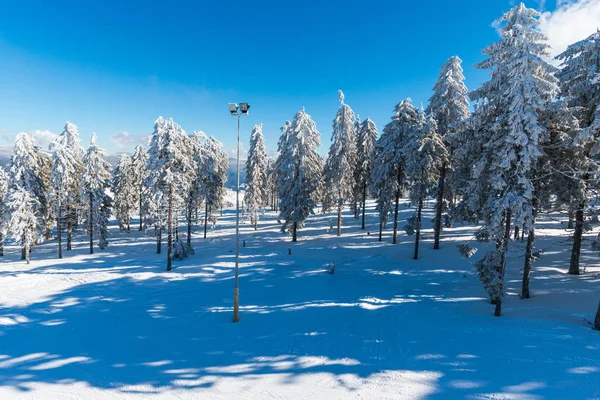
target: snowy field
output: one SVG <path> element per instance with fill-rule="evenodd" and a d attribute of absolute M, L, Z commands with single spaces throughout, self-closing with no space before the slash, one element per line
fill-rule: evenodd
<path fill-rule="evenodd" d="M 600 333 L 590 328 L 600 296 L 600 268 L 586 241 L 582 257 L 587 273 L 576 277 L 567 275 L 570 242 L 558 215 L 541 219 L 537 247 L 547 251 L 532 271 L 532 300 L 519 300 L 523 247 L 512 245 L 507 278 L 509 293 L 500 318 L 496 318 L 469 260 L 462 259 L 449 238 L 459 243 L 472 235 L 472 227 L 456 227 L 443 232 L 443 249 L 432 251 L 432 231 L 425 230 L 420 261 L 412 260 L 413 238 L 401 233 L 399 245 L 391 245 L 389 229 L 378 243 L 376 216 L 371 206 L 367 231 L 360 231 L 359 222 L 346 214 L 343 237 L 328 233 L 331 215 L 311 216 L 296 245 L 281 234 L 273 213 L 265 215 L 256 234 L 248 224 L 243 225 L 240 272 L 241 322 L 232 324 L 235 212 L 229 208 L 205 241 L 199 225 L 192 241 L 197 254 L 183 261 L 174 261 L 174 272 L 165 273 L 165 253 L 156 256 L 154 239 L 148 234 L 120 233 L 112 221 L 110 249 L 89 255 L 85 236 L 76 236 L 75 249 L 57 261 L 55 241 L 33 248 L 31 266 L 19 261 L 19 250 L 12 246 L 0 264 L 0 399 L 417 399 L 473 398 L 478 399 L 600 399 Z M 413 210 L 403 207 L 400 227 Z M 335 263 L 335 274 L 326 273 L 328 263 Z M 428 207 L 425 220 L 432 216 Z"/>

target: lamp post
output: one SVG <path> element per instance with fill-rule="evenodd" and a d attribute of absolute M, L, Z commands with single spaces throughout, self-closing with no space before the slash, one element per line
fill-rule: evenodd
<path fill-rule="evenodd" d="M 239 169 L 240 155 L 240 125 L 241 117 L 248 114 L 250 106 L 248 103 L 229 103 L 228 105 L 231 116 L 237 116 L 238 127 L 237 136 L 237 147 L 236 170 L 237 181 L 236 194 L 236 240 L 235 263 L 234 294 L 234 309 L 233 322 L 239 322 L 240 318 L 239 317 L 239 199 L 240 177 Z"/>

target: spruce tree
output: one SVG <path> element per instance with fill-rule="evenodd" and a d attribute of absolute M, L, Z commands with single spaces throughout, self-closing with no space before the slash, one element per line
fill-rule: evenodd
<path fill-rule="evenodd" d="M 362 214 L 361 229 L 365 229 L 366 197 L 367 199 L 368 189 L 371 185 L 372 155 L 378 135 L 377 127 L 371 119 L 368 118 L 359 125 L 357 133 L 357 152 L 355 174 L 355 182 L 354 189 L 356 202 L 362 206 Z"/>
<path fill-rule="evenodd" d="M 144 218 L 143 213 L 143 198 L 146 191 L 145 183 L 148 175 L 147 165 L 148 163 L 147 150 L 142 146 L 139 145 L 135 147 L 134 154 L 132 157 L 131 164 L 132 178 L 133 184 L 136 188 L 136 193 L 134 198 L 139 209 L 139 231 L 143 231 L 143 222 Z"/>
<path fill-rule="evenodd" d="M 495 315 L 500 316 L 505 287 L 504 276 L 507 252 L 511 235 L 511 225 L 517 226 L 528 231 L 534 230 L 535 196 L 532 178 L 539 160 L 543 153 L 541 144 L 548 134 L 542 120 L 543 114 L 557 93 L 556 79 L 553 75 L 556 69 L 542 58 L 548 54 L 546 38 L 537 28 L 539 13 L 520 4 L 502 16 L 498 21 L 501 26 L 501 40 L 487 47 L 483 51 L 489 58 L 477 65 L 478 68 L 491 70 L 491 79 L 470 94 L 472 98 L 483 103 L 477 115 L 485 121 L 482 125 L 485 129 L 483 151 L 474 168 L 473 179 L 484 183 L 487 201 L 480 212 L 485 218 L 483 234 L 496 242 L 496 250 L 489 252 L 476 266 L 482 281 L 496 307 Z"/>
<path fill-rule="evenodd" d="M 9 235 L 21 246 L 22 259 L 26 260 L 27 265 L 30 263 L 30 248 L 34 245 L 40 230 L 38 211 L 41 207 L 38 201 L 32 192 L 21 186 L 15 185 L 9 189 L 8 202 L 8 211 L 9 215 L 8 228 Z"/>
<path fill-rule="evenodd" d="M 557 75 L 560 80 L 561 92 L 571 111 L 578 120 L 580 130 L 576 138 L 576 143 L 584 147 L 586 156 L 596 161 L 599 159 L 600 149 L 597 139 L 600 135 L 600 92 L 598 82 L 600 71 L 600 30 L 585 39 L 569 46 L 566 51 L 556 57 L 562 61 L 562 68 Z M 585 196 L 574 204 L 576 224 L 569 268 L 568 274 L 580 274 L 580 257 L 584 220 L 584 214 L 587 204 L 589 185 L 596 177 L 591 169 L 579 174 L 578 178 L 585 191 Z"/>
<path fill-rule="evenodd" d="M 249 144 L 248 156 L 246 164 L 246 180 L 244 201 L 249 212 L 252 216 L 253 225 L 255 230 L 257 230 L 258 215 L 261 210 L 268 202 L 267 159 L 266 151 L 262 129 L 262 124 L 254 126 Z"/>
<path fill-rule="evenodd" d="M 418 208 L 416 213 L 411 219 L 407 230 L 410 234 L 414 231 L 415 235 L 414 260 L 418 259 L 423 203 L 424 199 L 434 191 L 442 170 L 448 162 L 449 155 L 441 137 L 438 133 L 436 120 L 431 116 L 427 118 L 421 113 L 419 125 L 406 140 L 403 151 L 405 155 L 405 171 L 411 202 Z"/>
<path fill-rule="evenodd" d="M 80 185 L 81 189 L 81 201 L 82 222 L 85 229 L 89 236 L 89 242 L 90 254 L 94 254 L 94 238 L 98 238 L 98 245 L 100 249 L 105 249 L 108 245 L 108 219 L 110 215 L 110 210 L 111 200 L 106 191 L 111 185 L 111 180 L 110 165 L 105 159 L 106 155 L 104 151 L 96 145 L 96 136 L 94 132 L 91 138 L 89 147 L 83 158 L 83 172 Z"/>
<path fill-rule="evenodd" d="M 383 133 L 376 142 L 374 151 L 372 176 L 373 182 L 373 192 L 377 197 L 380 220 L 380 229 L 387 222 L 391 207 L 394 207 L 394 222 L 392 243 L 397 244 L 398 215 L 400 198 L 403 192 L 404 182 L 404 150 L 405 142 L 418 126 L 419 118 L 419 112 L 412 104 L 411 99 L 406 99 L 397 105 L 391 122 L 384 127 Z"/>
<path fill-rule="evenodd" d="M 9 180 L 9 176 L 7 172 L 0 166 L 0 256 L 4 256 L 4 243 L 7 230 L 9 216 L 7 211 L 8 207 L 7 205 L 8 197 L 7 199 Z"/>
<path fill-rule="evenodd" d="M 65 190 L 67 194 L 65 199 L 63 216 L 65 223 L 67 234 L 67 250 L 72 250 L 72 230 L 76 227 L 78 220 L 77 210 L 80 206 L 80 177 L 83 172 L 82 158 L 85 152 L 80 143 L 79 133 L 77 127 L 70 122 L 66 122 L 63 132 L 60 134 L 50 146 L 51 151 L 61 148 L 62 156 L 75 170 L 75 174 L 68 174 Z"/>
<path fill-rule="evenodd" d="M 429 106 L 426 112 L 432 115 L 435 119 L 437 123 L 437 131 L 442 138 L 457 131 L 461 126 L 462 122 L 469 116 L 468 90 L 464 83 L 465 79 L 461 65 L 462 61 L 458 56 L 452 56 L 443 65 L 438 76 L 438 80 L 433 89 L 433 94 L 429 101 Z M 447 171 L 453 167 L 448 163 L 441 165 L 439 180 L 436 192 L 436 210 L 434 224 L 434 249 L 439 249 L 440 237 L 442 226 L 442 216 L 444 209 Z"/>
<path fill-rule="evenodd" d="M 338 98 L 340 105 L 336 116 L 333 122 L 333 127 L 332 142 L 324 168 L 325 192 L 325 197 L 323 203 L 323 212 L 333 208 L 337 211 L 337 236 L 341 236 L 342 214 L 344 204 L 353 197 L 354 177 L 354 172 L 357 158 L 356 149 L 355 116 L 353 111 L 348 105 L 344 103 L 344 94 L 340 89 Z"/>
<path fill-rule="evenodd" d="M 47 199 L 48 186 L 47 173 L 47 164 L 45 158 L 41 153 L 35 143 L 33 137 L 25 133 L 21 133 L 16 136 L 15 141 L 14 153 L 12 158 L 10 170 L 10 186 L 26 190 L 35 200 L 34 204 L 36 208 L 34 212 L 38 219 L 37 224 L 40 228 L 41 235 L 34 240 L 34 244 L 39 241 L 45 239 L 45 234 L 48 226 L 52 226 L 52 214 L 50 205 Z"/>
<path fill-rule="evenodd" d="M 285 221 L 285 226 L 292 234 L 292 242 L 297 242 L 297 230 L 302 227 L 304 222 L 309 215 L 313 214 L 320 191 L 323 164 L 320 155 L 316 152 L 321 143 L 320 135 L 312 118 L 302 109 L 295 116 L 289 128 L 285 129 L 282 136 L 280 151 L 278 194 L 280 201 L 280 219 Z"/>
<path fill-rule="evenodd" d="M 135 176 L 131 157 L 125 154 L 122 154 L 113 172 L 113 178 L 112 185 L 114 197 L 114 213 L 119 224 L 120 230 L 130 233 L 130 228 L 131 218 L 138 199 L 139 189 L 135 183 Z"/>

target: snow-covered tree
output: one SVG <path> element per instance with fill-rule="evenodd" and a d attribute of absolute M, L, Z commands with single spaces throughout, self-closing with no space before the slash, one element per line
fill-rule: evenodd
<path fill-rule="evenodd" d="M 405 142 L 418 127 L 419 115 L 417 108 L 412 105 L 411 99 L 407 99 L 397 104 L 392 120 L 384 128 L 383 133 L 376 142 L 373 154 L 372 187 L 372 193 L 377 197 L 377 206 L 379 213 L 381 229 L 387 222 L 394 203 L 395 203 L 394 214 L 393 244 L 397 244 L 398 210 L 404 182 L 404 151 Z"/>
<path fill-rule="evenodd" d="M 205 178 L 205 221 L 204 238 L 206 238 L 207 230 L 208 214 L 220 208 L 223 204 L 225 193 L 225 184 L 227 180 L 228 162 L 228 158 L 227 153 L 222 149 L 222 145 L 215 137 L 209 137 L 205 144 L 206 161 L 204 165 L 205 170 L 202 173 Z"/>
<path fill-rule="evenodd" d="M 51 190 L 48 197 L 50 198 L 56 220 L 57 230 L 58 252 L 58 259 L 62 258 L 62 231 L 66 223 L 66 214 L 68 201 L 72 194 L 68 188 L 73 186 L 73 181 L 79 179 L 79 175 L 78 166 L 72 156 L 71 149 L 60 143 L 53 145 L 54 150 L 52 157 L 52 166 L 50 178 L 50 182 Z"/>
<path fill-rule="evenodd" d="M 46 233 L 47 228 L 52 227 L 52 214 L 50 205 L 47 199 L 48 185 L 45 159 L 40 152 L 34 141 L 33 137 L 25 133 L 19 133 L 15 139 L 15 145 L 10 170 L 10 186 L 15 188 L 22 188 L 31 194 L 37 200 L 33 204 L 37 207 L 34 212 L 38 219 L 37 225 L 41 228 L 40 233 Z M 36 242 L 45 239 L 44 234 L 34 240 Z"/>
<path fill-rule="evenodd" d="M 108 235 L 108 219 L 110 215 L 111 198 L 106 192 L 111 187 L 111 181 L 110 164 L 105 160 L 106 155 L 104 151 L 96 145 L 96 134 L 94 133 L 91 138 L 89 147 L 83 158 L 83 172 L 80 185 L 81 189 L 81 200 L 82 223 L 89 236 L 90 254 L 94 254 L 94 238 L 98 238 L 98 245 L 100 249 L 105 249 L 108 245 L 107 239 Z"/>
<path fill-rule="evenodd" d="M 356 145 L 357 151 L 355 170 L 354 192 L 355 202 L 362 204 L 362 222 L 361 227 L 365 230 L 365 213 L 367 192 L 371 184 L 372 155 L 378 135 L 377 127 L 371 119 L 368 118 L 358 126 Z M 358 213 L 360 211 L 357 206 Z"/>
<path fill-rule="evenodd" d="M 278 148 L 277 146 L 278 155 L 275 160 L 274 167 L 275 183 L 274 185 L 277 191 L 276 197 L 277 197 L 275 202 L 277 206 L 275 208 L 278 206 L 281 199 L 279 197 L 279 188 L 283 182 L 284 176 L 282 173 L 282 167 L 285 160 L 288 156 L 286 152 L 288 139 L 290 135 L 291 121 L 287 121 L 280 127 L 281 135 L 278 141 Z"/>
<path fill-rule="evenodd" d="M 278 194 L 280 199 L 280 217 L 285 223 L 285 227 L 292 232 L 292 241 L 297 242 L 297 229 L 302 227 L 307 217 L 314 212 L 319 194 L 323 168 L 322 159 L 316 151 L 321 144 L 320 135 L 312 118 L 302 109 L 295 116 L 290 126 L 283 129 L 282 139 L 280 139 L 280 155 L 278 164 L 279 172 Z"/>
<path fill-rule="evenodd" d="M 272 211 L 276 211 L 277 199 L 277 171 L 275 167 L 275 159 L 270 157 L 267 160 L 266 173 L 267 181 L 266 185 L 267 197 L 267 203 L 270 207 Z"/>
<path fill-rule="evenodd" d="M 173 215 L 184 202 L 183 197 L 186 192 L 188 173 L 193 167 L 190 163 L 188 138 L 182 128 L 171 119 L 164 119 L 160 116 L 155 123 L 155 129 L 152 136 L 148 153 L 149 170 L 148 185 L 151 191 L 156 207 L 157 222 L 162 229 L 162 210 L 166 209 L 166 221 L 168 232 L 167 261 L 167 271 L 172 270 L 173 230 Z"/>
<path fill-rule="evenodd" d="M 342 212 L 345 202 L 352 199 L 354 184 L 354 173 L 357 155 L 356 150 L 355 116 L 353 111 L 348 105 L 344 103 L 344 94 L 340 89 L 338 99 L 340 103 L 336 116 L 333 122 L 332 144 L 331 144 L 323 173 L 325 182 L 325 197 L 323 203 L 323 212 L 333 208 L 337 211 L 337 236 L 341 236 L 342 216 Z"/>
<path fill-rule="evenodd" d="M 258 214 L 268 201 L 267 182 L 267 158 L 266 149 L 262 132 L 262 124 L 254 126 L 249 144 L 248 156 L 246 164 L 246 180 L 244 201 L 250 215 L 251 213 L 255 231 L 257 229 Z"/>
<path fill-rule="evenodd" d="M 597 139 L 600 135 L 600 30 L 585 39 L 569 46 L 566 51 L 556 57 L 562 61 L 562 68 L 558 74 L 560 80 L 561 92 L 571 111 L 578 120 L 580 129 L 575 142 L 584 147 L 586 156 L 596 160 L 600 158 L 600 145 Z M 586 206 L 589 181 L 595 178 L 591 171 L 579 170 L 583 172 L 577 177 L 586 192 L 584 197 L 574 203 L 576 224 L 569 270 L 569 274 L 580 274 L 579 264 L 584 220 L 584 211 Z"/>
<path fill-rule="evenodd" d="M 65 224 L 67 233 L 67 250 L 72 250 L 72 230 L 77 224 L 78 220 L 77 211 L 80 205 L 80 177 L 83 171 L 83 167 L 82 158 L 85 152 L 80 143 L 79 133 L 77 127 L 70 122 L 66 122 L 63 132 L 60 134 L 50 146 L 50 149 L 56 151 L 60 148 L 64 161 L 69 163 L 75 169 L 75 173 L 69 173 L 65 181 L 65 185 L 63 190 L 66 190 L 66 194 L 62 218 Z M 64 162 L 61 167 L 65 165 Z"/>
<path fill-rule="evenodd" d="M 30 249 L 34 244 L 40 230 L 39 217 L 36 210 L 41 209 L 36 198 L 31 191 L 19 186 L 13 186 L 9 189 L 8 202 L 8 210 L 10 217 L 8 224 L 8 231 L 10 236 L 20 244 L 22 251 L 22 259 L 25 259 L 28 265 L 30 261 Z"/>
<path fill-rule="evenodd" d="M 442 138 L 444 138 L 462 128 L 462 123 L 469 115 L 468 90 L 464 83 L 465 79 L 461 65 L 462 61 L 458 56 L 452 56 L 443 65 L 438 76 L 438 80 L 433 89 L 433 94 L 429 101 L 429 105 L 426 112 L 432 115 L 437 123 L 437 131 Z M 451 165 L 444 164 L 441 166 L 438 186 L 436 192 L 436 209 L 434 229 L 434 249 L 439 249 L 439 244 L 442 227 L 442 216 L 444 209 L 446 174 Z"/>
<path fill-rule="evenodd" d="M 405 171 L 409 193 L 412 203 L 417 206 L 417 211 L 413 219 L 414 223 L 415 240 L 414 259 L 418 259 L 419 246 L 423 200 L 434 191 L 443 167 L 448 163 L 449 155 L 440 135 L 437 133 L 437 124 L 435 120 L 431 115 L 427 119 L 424 114 L 420 114 L 419 129 L 416 129 L 407 139 L 403 150 L 405 155 Z"/>
<path fill-rule="evenodd" d="M 501 315 L 501 305 L 504 294 L 504 275 L 507 249 L 509 245 L 511 224 L 529 231 L 534 228 L 534 200 L 535 196 L 532 175 L 543 152 L 540 144 L 549 136 L 541 118 L 558 91 L 554 68 L 542 58 L 548 55 L 546 38 L 537 28 L 539 13 L 520 4 L 502 16 L 498 21 L 501 27 L 501 40 L 487 47 L 483 52 L 490 58 L 478 64 L 477 68 L 490 70 L 491 79 L 471 94 L 472 99 L 480 101 L 482 105 L 479 111 L 485 120 L 484 150 L 474 168 L 473 179 L 485 183 L 487 200 L 481 214 L 485 216 L 484 235 L 497 242 L 496 250 L 488 254 L 478 265 L 479 273 L 491 299 L 496 303 L 496 316 Z"/>
<path fill-rule="evenodd" d="M 147 165 L 148 163 L 146 149 L 142 146 L 139 145 L 135 147 L 134 156 L 133 154 L 131 161 L 131 168 L 133 185 L 136 187 L 136 193 L 134 197 L 135 204 L 139 204 L 139 231 L 143 231 L 143 197 L 146 190 L 145 184 L 148 173 Z"/>
<path fill-rule="evenodd" d="M 139 193 L 139 188 L 134 180 L 135 178 L 131 157 L 125 154 L 122 154 L 113 172 L 113 178 L 112 185 L 114 197 L 113 212 L 119 224 L 120 230 L 130 232 L 130 225 L 131 217 L 137 204 Z"/>
<path fill-rule="evenodd" d="M 4 256 L 4 245 L 5 237 L 7 230 L 8 220 L 7 205 L 8 197 L 7 199 L 9 180 L 9 176 L 7 172 L 0 166 L 0 256 Z"/>

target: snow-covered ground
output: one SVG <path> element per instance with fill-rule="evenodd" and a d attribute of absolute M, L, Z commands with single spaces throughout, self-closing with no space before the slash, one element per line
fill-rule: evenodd
<path fill-rule="evenodd" d="M 400 233 L 400 244 L 391 246 L 389 229 L 379 243 L 374 209 L 369 207 L 368 232 L 359 230 L 359 222 L 347 215 L 342 238 L 328 232 L 331 216 L 318 215 L 310 218 L 296 245 L 280 233 L 274 213 L 266 214 L 255 233 L 248 224 L 243 226 L 240 270 L 241 322 L 232 324 L 234 245 L 234 211 L 227 209 L 205 241 L 198 226 L 193 242 L 197 254 L 183 261 L 176 261 L 174 272 L 165 273 L 165 254 L 155 255 L 155 242 L 148 234 L 119 232 L 113 225 L 110 248 L 89 256 L 85 237 L 77 236 L 76 248 L 57 261 L 55 241 L 34 247 L 31 266 L 19 261 L 19 250 L 12 246 L 0 264 L 0 399 L 22 398 L 49 399 L 414 399 L 482 398 L 503 399 L 555 398 L 562 399 L 600 398 L 600 333 L 590 327 L 600 295 L 600 275 L 596 255 L 585 250 L 586 274 L 576 277 L 567 275 L 569 242 L 560 219 L 543 218 L 537 246 L 547 252 L 535 265 L 531 284 L 533 299 L 519 300 L 522 244 L 513 245 L 508 271 L 509 293 L 500 318 L 496 318 L 470 262 L 460 257 L 454 244 L 471 236 L 472 227 L 457 227 L 444 231 L 442 250 L 431 250 L 432 231 L 426 230 L 420 260 L 412 260 L 413 238 Z M 335 263 L 335 274 L 326 273 L 328 263 Z M 402 221 L 413 211 L 402 208 Z"/>

